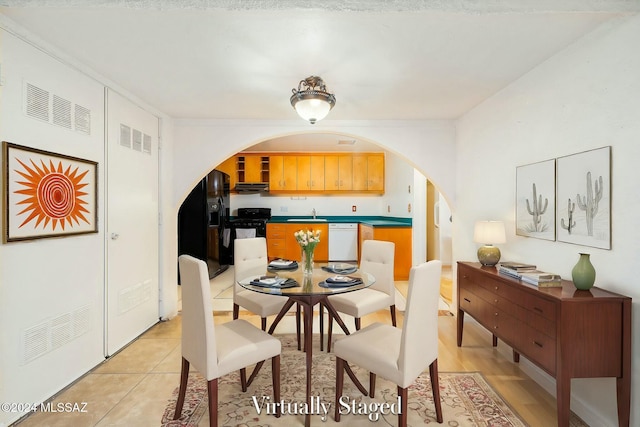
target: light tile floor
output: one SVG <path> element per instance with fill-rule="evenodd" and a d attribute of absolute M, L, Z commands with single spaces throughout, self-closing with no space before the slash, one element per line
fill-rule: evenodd
<path fill-rule="evenodd" d="M 77 427 L 88 426 L 158 426 L 168 400 L 179 383 L 181 361 L 180 342 L 182 317 L 178 316 L 168 321 L 158 323 L 121 351 L 103 363 L 53 398 L 53 402 L 86 403 L 86 413 L 35 413 L 17 423 L 21 427 L 40 426 L 72 426 Z M 224 301 L 229 295 L 229 277 L 234 277 L 231 271 L 226 276 L 212 280 L 211 287 L 215 306 L 219 308 L 228 308 L 229 301 Z M 276 333 L 291 333 L 295 331 L 295 316 L 292 314 L 284 318 L 277 328 Z M 375 321 L 390 322 L 388 309 L 362 318 L 363 327 Z M 227 311 L 214 311 L 215 323 L 221 323 L 231 320 L 231 313 Z M 241 316 L 258 326 L 260 320 L 257 316 L 241 311 Z M 397 287 L 402 295 L 406 295 L 407 282 L 397 282 Z M 447 317 L 444 321 L 454 324 L 453 317 Z M 353 322 L 346 318 L 345 322 L 351 329 Z M 402 312 L 399 312 L 399 326 L 402 321 Z M 339 328 L 333 328 L 337 334 L 341 332 Z"/>

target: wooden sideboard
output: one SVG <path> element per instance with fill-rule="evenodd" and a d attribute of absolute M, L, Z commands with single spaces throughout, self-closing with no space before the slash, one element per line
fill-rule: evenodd
<path fill-rule="evenodd" d="M 555 288 L 539 288 L 522 283 L 518 280 L 498 274 L 496 267 L 483 267 L 478 263 L 458 262 L 457 279 L 458 308 L 457 313 L 457 345 L 462 346 L 464 318 L 466 312 L 492 333 L 494 347 L 500 339 L 513 348 L 513 361 L 518 362 L 521 354 L 556 379 L 558 426 L 569 426 L 571 386 L 571 378 L 616 377 L 616 383 L 619 426 L 629 427 L 630 420 L 631 364 L 631 298 L 603 290 L 595 287 L 588 291 L 577 290 L 571 281 L 563 281 L 563 286 Z"/>

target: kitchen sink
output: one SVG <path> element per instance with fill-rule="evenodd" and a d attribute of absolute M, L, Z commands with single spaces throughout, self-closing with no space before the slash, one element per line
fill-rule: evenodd
<path fill-rule="evenodd" d="M 292 219 L 294 218 L 286 220 L 289 222 L 325 222 L 328 220 L 319 218 L 314 219 L 312 218 L 294 219 Z"/>

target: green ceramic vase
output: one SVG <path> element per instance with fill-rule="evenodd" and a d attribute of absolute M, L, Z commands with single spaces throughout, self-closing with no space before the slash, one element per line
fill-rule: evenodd
<path fill-rule="evenodd" d="M 590 254 L 580 253 L 579 260 L 572 270 L 572 277 L 574 285 L 579 290 L 589 290 L 595 282 L 596 272 L 594 267 L 590 261 Z"/>

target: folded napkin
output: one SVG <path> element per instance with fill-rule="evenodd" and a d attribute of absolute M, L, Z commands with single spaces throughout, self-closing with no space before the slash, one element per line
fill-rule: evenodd
<path fill-rule="evenodd" d="M 294 261 L 281 259 L 277 259 L 270 262 L 269 265 L 274 266 L 289 266 L 293 263 L 296 261 Z"/>
<path fill-rule="evenodd" d="M 263 287 L 276 288 L 288 288 L 298 286 L 298 284 L 295 280 L 291 279 L 282 278 L 276 277 L 264 277 L 257 278 L 251 281 L 250 285 Z"/>
<path fill-rule="evenodd" d="M 298 263 L 295 261 L 285 260 L 281 259 L 277 259 L 269 263 L 267 268 L 270 270 L 296 270 L 298 267 Z"/>
<path fill-rule="evenodd" d="M 356 272 L 358 268 L 357 266 L 350 264 L 342 263 L 344 264 L 331 264 L 322 267 L 322 270 L 333 273 L 340 274 L 350 274 Z"/>
<path fill-rule="evenodd" d="M 346 287 L 352 286 L 359 285 L 363 283 L 362 279 L 348 276 L 335 276 L 328 278 L 323 282 L 319 283 L 319 286 L 327 288 Z"/>

